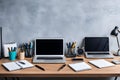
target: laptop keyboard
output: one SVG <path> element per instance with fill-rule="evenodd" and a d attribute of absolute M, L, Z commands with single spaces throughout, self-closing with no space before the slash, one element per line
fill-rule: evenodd
<path fill-rule="evenodd" d="M 109 53 L 87 53 L 90 55 L 109 55 Z"/>
<path fill-rule="evenodd" d="M 47 60 L 60 60 L 64 58 L 62 57 L 37 57 L 37 60 L 44 60 L 42 59 Z"/>

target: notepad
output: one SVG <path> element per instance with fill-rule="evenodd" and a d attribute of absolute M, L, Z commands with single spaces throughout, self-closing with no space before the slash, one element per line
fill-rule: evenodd
<path fill-rule="evenodd" d="M 29 62 L 26 60 L 20 60 L 18 61 L 12 62 L 2 63 L 2 64 L 8 71 L 12 71 L 21 69 L 33 67 L 34 65 Z"/>
<path fill-rule="evenodd" d="M 92 69 L 91 66 L 90 67 L 87 63 L 83 62 L 79 62 L 81 63 L 77 63 L 69 64 L 69 66 L 75 71 L 79 71 L 88 70 Z"/>
<path fill-rule="evenodd" d="M 103 59 L 98 59 L 100 60 L 93 60 L 88 62 L 99 68 L 110 67 L 110 66 L 114 66 L 115 65 Z"/>

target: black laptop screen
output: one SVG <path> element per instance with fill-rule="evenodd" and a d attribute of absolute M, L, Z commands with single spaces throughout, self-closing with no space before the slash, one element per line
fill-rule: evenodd
<path fill-rule="evenodd" d="M 36 55 L 63 55 L 63 39 L 36 39 Z"/>
<path fill-rule="evenodd" d="M 109 51 L 109 38 L 107 37 L 85 37 L 85 51 L 87 52 L 91 51 L 90 52 L 102 51 L 100 52 Z"/>

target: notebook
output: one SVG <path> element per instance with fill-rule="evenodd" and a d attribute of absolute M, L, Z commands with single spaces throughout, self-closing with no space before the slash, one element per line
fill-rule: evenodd
<path fill-rule="evenodd" d="M 63 49 L 63 38 L 39 38 L 41 39 L 36 39 L 35 42 L 35 55 L 33 59 L 33 63 L 65 63 L 66 60 L 65 59 L 64 53 L 62 52 L 64 52 Z"/>
<path fill-rule="evenodd" d="M 100 60 L 93 60 L 88 62 L 99 68 L 110 67 L 110 66 L 114 66 L 115 65 L 103 59 L 98 59 Z"/>
<path fill-rule="evenodd" d="M 92 69 L 91 66 L 90 67 L 87 63 L 83 62 L 79 62 L 81 63 L 77 63 L 69 64 L 69 65 L 73 70 L 77 72 L 78 71 L 88 70 Z"/>
<path fill-rule="evenodd" d="M 12 71 L 26 68 L 32 67 L 35 66 L 26 60 L 20 60 L 18 61 L 12 62 L 2 63 L 2 67 L 3 65 L 8 71 Z"/>
<path fill-rule="evenodd" d="M 87 58 L 113 58 L 114 56 L 110 53 L 109 48 L 109 37 L 85 37 L 85 54 Z"/>

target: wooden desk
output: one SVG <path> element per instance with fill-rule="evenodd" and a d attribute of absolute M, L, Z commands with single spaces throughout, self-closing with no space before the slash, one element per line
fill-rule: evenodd
<path fill-rule="evenodd" d="M 94 59 L 85 59 L 84 57 L 84 61 L 87 62 L 92 68 L 92 70 L 83 71 L 79 72 L 75 72 L 70 68 L 67 66 L 62 69 L 63 70 L 58 71 L 56 70 L 64 64 L 37 64 L 40 65 L 42 67 L 44 67 L 46 71 L 43 71 L 35 67 L 31 68 L 24 69 L 10 72 L 8 71 L 0 65 L 0 77 L 111 77 L 120 76 L 120 65 L 116 65 L 112 67 L 109 67 L 100 69 L 88 63 L 89 62 L 87 61 L 92 60 Z M 67 60 L 66 64 L 72 63 L 76 63 L 74 62 L 76 61 L 72 62 L 70 58 L 65 59 Z M 4 62 L 9 62 L 9 60 L 7 59 L 1 59 L 0 62 L 0 64 Z M 30 59 L 25 59 L 27 60 L 31 62 L 32 62 L 32 59 L 28 58 Z M 110 61 L 114 60 L 112 59 L 106 59 L 106 60 Z M 115 57 L 114 59 L 120 59 L 119 57 Z"/>

